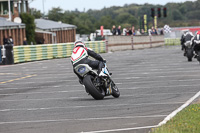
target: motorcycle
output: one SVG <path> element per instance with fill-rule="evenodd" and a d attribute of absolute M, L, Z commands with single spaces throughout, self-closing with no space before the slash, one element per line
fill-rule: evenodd
<path fill-rule="evenodd" d="M 195 57 L 193 58 L 196 58 L 200 65 L 200 40 L 194 40 L 194 44 L 193 48 L 195 52 Z"/>
<path fill-rule="evenodd" d="M 110 74 L 107 68 L 106 63 L 105 64 L 104 62 L 105 66 L 102 70 L 106 76 L 98 76 L 97 71 L 98 70 L 93 70 L 89 65 L 85 64 L 81 64 L 77 65 L 74 69 L 76 73 L 82 77 L 83 77 L 83 85 L 85 86 L 86 92 L 90 94 L 93 98 L 97 100 L 101 100 L 104 99 L 105 96 L 109 96 L 111 95 L 116 98 L 118 98 L 120 96 L 120 92 L 118 88 L 114 82 L 111 78 L 111 72 Z"/>
<path fill-rule="evenodd" d="M 197 62 L 198 60 L 200 65 L 200 51 L 196 52 L 198 53 L 196 59 L 197 57 Z"/>
<path fill-rule="evenodd" d="M 194 57 L 193 50 L 193 49 L 191 41 L 188 41 L 184 43 L 185 47 L 185 54 L 188 59 L 189 62 L 192 61 L 193 55 Z"/>

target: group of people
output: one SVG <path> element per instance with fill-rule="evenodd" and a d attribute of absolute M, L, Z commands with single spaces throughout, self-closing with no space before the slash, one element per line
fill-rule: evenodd
<path fill-rule="evenodd" d="M 117 29 L 115 25 L 113 25 L 112 30 L 112 34 L 115 35 L 121 35 L 121 26 L 119 25 Z"/>
<path fill-rule="evenodd" d="M 121 26 L 119 25 L 117 29 L 115 25 L 113 25 L 112 30 L 112 34 L 115 35 L 126 35 L 124 36 L 133 35 L 141 35 L 145 34 L 144 29 L 139 30 L 141 29 L 135 30 L 135 27 L 133 26 L 129 28 L 130 27 L 125 28 L 124 27 L 122 32 L 121 30 Z"/>
<path fill-rule="evenodd" d="M 200 31 L 196 31 L 198 32 L 194 35 L 193 34 L 191 31 L 187 30 L 185 31 L 184 32 L 182 36 L 181 35 L 181 39 L 180 42 L 181 40 L 182 49 L 184 52 L 184 56 L 186 56 L 186 51 L 188 46 L 190 45 L 192 48 L 193 51 L 194 49 L 194 58 L 197 58 L 195 57 L 200 56 L 199 54 L 198 56 L 198 51 L 200 51 Z"/>
<path fill-rule="evenodd" d="M 12 36 L 6 37 L 8 36 L 4 36 L 3 41 L 3 45 L 12 45 L 13 46 L 14 45 L 13 41 Z"/>
<path fill-rule="evenodd" d="M 7 37 L 5 34 L 3 40 L 3 45 L 10 45 L 14 46 L 14 41 L 12 37 L 12 36 Z M 23 43 L 23 45 L 28 45 L 27 40 L 28 39 L 24 38 Z"/>
<path fill-rule="evenodd" d="M 140 29 L 136 30 L 134 26 L 125 28 L 124 27 L 122 33 L 121 30 L 121 26 L 117 26 L 119 27 L 117 29 L 115 25 L 113 25 L 112 30 L 112 34 L 115 35 L 123 35 L 127 36 L 132 35 L 145 35 L 145 33 L 144 29 Z M 149 34 L 152 35 L 158 35 L 157 29 L 153 27 L 150 29 L 149 30 Z M 163 30 L 161 30 L 160 34 L 163 34 Z"/>

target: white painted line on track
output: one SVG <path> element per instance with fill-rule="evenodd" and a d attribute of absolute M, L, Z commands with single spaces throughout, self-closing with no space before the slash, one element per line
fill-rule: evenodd
<path fill-rule="evenodd" d="M 184 87 L 195 87 L 200 86 L 200 84 L 194 84 L 190 85 L 178 85 L 164 86 L 159 86 L 145 87 L 139 87 L 125 88 L 120 88 L 120 90 L 131 90 L 140 89 L 155 88 L 163 88 L 161 87 L 165 88 L 169 88 Z M 18 88 L 10 88 L 0 89 L 0 91 L 9 90 L 21 90 L 30 89 L 45 88 L 59 88 L 70 87 L 68 86 L 41 86 L 39 87 L 32 87 Z M 80 85 L 76 85 L 78 88 L 79 86 L 82 87 Z M 78 89 L 77 91 L 79 91 Z"/>
<path fill-rule="evenodd" d="M 23 87 L 17 88 L 8 88 L 0 89 L 1 90 L 18 90 L 31 89 L 45 88 L 53 88 L 66 87 L 64 86 L 41 86 L 37 87 L 29 87 L 21 88 Z"/>
<path fill-rule="evenodd" d="M 191 85 L 178 85 L 164 86 L 158 86 L 144 87 L 139 87 L 125 88 L 118 88 L 121 90 L 130 90 L 143 89 L 157 88 L 170 88 L 183 87 L 199 87 L 200 85 L 200 84 L 194 84 L 196 85 L 193 84 Z"/>
<path fill-rule="evenodd" d="M 187 101 L 181 106 L 166 117 L 163 121 L 158 124 L 158 126 L 163 126 L 161 125 L 166 124 L 166 122 L 170 120 L 172 118 L 179 112 L 181 111 L 189 105 L 197 98 L 200 96 L 200 91 L 197 93 L 191 98 Z"/>
<path fill-rule="evenodd" d="M 102 133 L 115 132 L 129 131 L 133 130 L 144 129 L 154 128 L 158 126 L 156 125 L 152 125 L 154 126 L 147 126 L 141 127 L 127 128 L 116 129 L 104 130 L 96 131 L 82 132 L 84 131 L 78 133 Z"/>
<path fill-rule="evenodd" d="M 49 120 L 41 120 L 25 121 L 18 121 L 4 122 L 0 122 L 0 125 L 7 124 L 17 124 L 32 123 L 38 123 L 53 122 L 58 122 L 73 121 L 85 121 L 100 120 L 106 120 L 121 119 L 127 119 L 142 118 L 155 118 L 164 117 L 167 115 L 151 115 L 149 116 L 130 116 L 114 117 L 109 117 L 93 118 L 87 118 L 71 119 L 65 119 Z"/>
<path fill-rule="evenodd" d="M 72 76 L 66 76 L 65 74 L 65 77 L 58 77 L 60 76 L 56 77 L 58 75 L 54 75 L 52 78 L 50 75 L 42 75 L 42 77 L 41 76 L 39 77 L 35 77 L 31 79 L 37 80 L 41 80 L 42 79 L 42 80 L 49 79 L 60 79 L 67 81 L 69 80 L 67 78 L 73 79 L 72 78 L 76 78 L 78 82 L 78 77 Z M 70 79 L 69 81 L 71 81 Z M 46 77 L 45 78 L 45 76 L 46 76 Z M 66 79 L 67 80 L 65 80 L 65 79 Z M 75 80 L 73 80 L 73 81 L 74 81 Z"/>
<path fill-rule="evenodd" d="M 169 68 L 168 70 L 169 67 L 165 68 L 161 67 L 163 68 L 154 67 L 150 67 L 146 68 L 144 66 L 140 66 L 140 67 L 138 65 L 138 68 L 136 72 L 137 72 L 141 69 L 139 69 L 141 67 L 145 69 L 149 69 L 147 70 L 152 72 L 155 71 L 164 71 L 162 72 L 168 71 L 172 71 L 177 70 L 175 71 L 180 70 L 184 70 L 187 68 L 176 68 L 180 66 L 178 66 L 173 68 L 174 67 L 170 67 L 170 70 Z M 118 70 L 116 71 L 124 71 L 132 69 L 130 68 L 124 67 L 122 68 L 121 68 Z M 135 68 L 135 66 L 130 66 L 133 68 Z"/>
<path fill-rule="evenodd" d="M 72 90 L 70 91 L 54 91 L 40 92 L 36 92 L 22 93 L 10 93 L 0 94 L 0 96 L 3 95 L 10 95 L 8 96 L 15 95 L 28 95 L 41 94 L 49 94 L 62 93 L 69 93 L 78 92 L 82 92 L 86 90 Z"/>
<path fill-rule="evenodd" d="M 178 78 L 183 77 L 199 77 L 199 75 L 180 75 L 166 76 L 156 76 L 158 75 L 152 76 L 153 75 L 150 76 L 146 77 L 148 76 L 143 77 L 145 76 L 140 77 L 136 76 L 138 77 L 132 77 L 118 78 L 111 78 L 114 79 L 144 79 L 149 78 L 147 79 L 156 78 L 169 78 L 173 77 L 171 78 L 176 77 L 180 77 Z"/>
<path fill-rule="evenodd" d="M 67 84 L 68 81 L 73 82 L 77 82 L 78 84 L 78 80 L 61 80 L 57 81 L 53 80 L 55 81 L 49 81 L 37 82 L 39 81 L 31 82 L 12 82 L 8 84 L 17 84 L 15 85 L 19 84 L 21 85 L 24 84 L 22 85 L 31 84 L 37 84 L 50 83 L 57 83 L 66 82 Z"/>
<path fill-rule="evenodd" d="M 141 72 L 137 71 L 129 71 L 129 73 L 128 74 L 126 73 L 122 73 L 114 74 L 120 76 L 121 75 L 131 75 L 132 73 L 132 75 L 136 74 L 145 75 L 160 74 L 164 74 L 177 73 L 184 73 L 182 72 L 187 73 L 191 73 L 189 74 L 193 73 L 197 74 L 196 73 L 195 71 L 176 71 L 162 72 L 148 72 L 150 71 L 146 72 L 142 71 Z"/>
<path fill-rule="evenodd" d="M 70 91 L 57 91 L 43 92 L 39 92 L 25 93 L 10 93 L 0 94 L 0 96 L 6 96 L 21 95 L 28 95 L 43 94 L 49 94 L 64 93 L 68 93 L 81 92 L 85 92 L 85 90 L 74 90 Z M 146 94 L 148 93 L 141 94 L 137 94 L 137 96 L 141 96 L 145 95 L 143 96 L 156 95 L 173 95 L 188 94 L 194 94 L 197 92 L 182 92 L 180 93 L 156 93 L 148 94 L 150 93 Z M 76 99 L 81 97 L 69 97 L 69 99 Z M 127 97 L 131 96 L 135 96 L 134 94 L 132 95 L 122 95 Z M 123 90 L 125 90 L 124 88 Z"/>
<path fill-rule="evenodd" d="M 173 82 L 187 82 L 196 81 L 200 81 L 200 79 L 188 79 L 182 80 L 176 79 L 178 80 L 170 80 L 164 81 L 166 80 L 162 81 L 164 80 L 160 81 L 154 81 L 156 80 L 150 81 L 145 81 L 145 83 L 158 83 L 156 82 L 160 83 Z M 129 83 L 127 84 L 134 83 L 132 84 L 137 83 L 144 83 L 144 81 L 126 81 L 122 83 L 115 83 L 118 84 L 126 84 Z"/>
<path fill-rule="evenodd" d="M 63 109 L 67 109 L 82 108 L 92 108 L 103 107 L 107 106 L 105 107 L 112 107 L 127 106 L 140 106 L 155 105 L 175 105 L 185 103 L 183 102 L 170 102 L 166 103 L 149 103 L 133 104 L 119 104 L 103 105 L 98 105 L 82 106 L 83 105 L 78 106 L 74 106 L 60 107 L 52 107 L 44 108 L 46 107 L 40 108 L 27 108 L 11 109 L 1 109 L 0 112 L 4 112 L 17 111 L 31 111 L 44 110 L 48 110 Z"/>

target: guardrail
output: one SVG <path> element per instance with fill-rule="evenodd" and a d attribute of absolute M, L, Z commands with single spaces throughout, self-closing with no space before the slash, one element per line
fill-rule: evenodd
<path fill-rule="evenodd" d="M 181 44 L 180 39 L 181 38 L 165 38 L 165 45 L 180 45 Z"/>
<path fill-rule="evenodd" d="M 17 46 L 14 46 L 13 50 L 14 54 L 14 63 L 18 63 L 25 62 L 34 61 L 51 59 L 56 58 L 63 58 L 71 56 L 72 51 L 74 47 L 74 43 L 64 43 L 60 44 L 55 44 L 37 45 Z M 105 41 L 97 41 L 93 42 L 87 42 L 85 43 L 87 47 L 92 48 L 95 52 L 100 53 L 106 52 L 106 45 Z"/>

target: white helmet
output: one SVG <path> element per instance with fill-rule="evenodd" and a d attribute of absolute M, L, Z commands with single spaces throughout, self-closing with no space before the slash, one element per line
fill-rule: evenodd
<path fill-rule="evenodd" d="M 77 46 L 81 46 L 85 47 L 85 44 L 81 41 L 77 41 L 74 43 L 75 47 Z"/>

